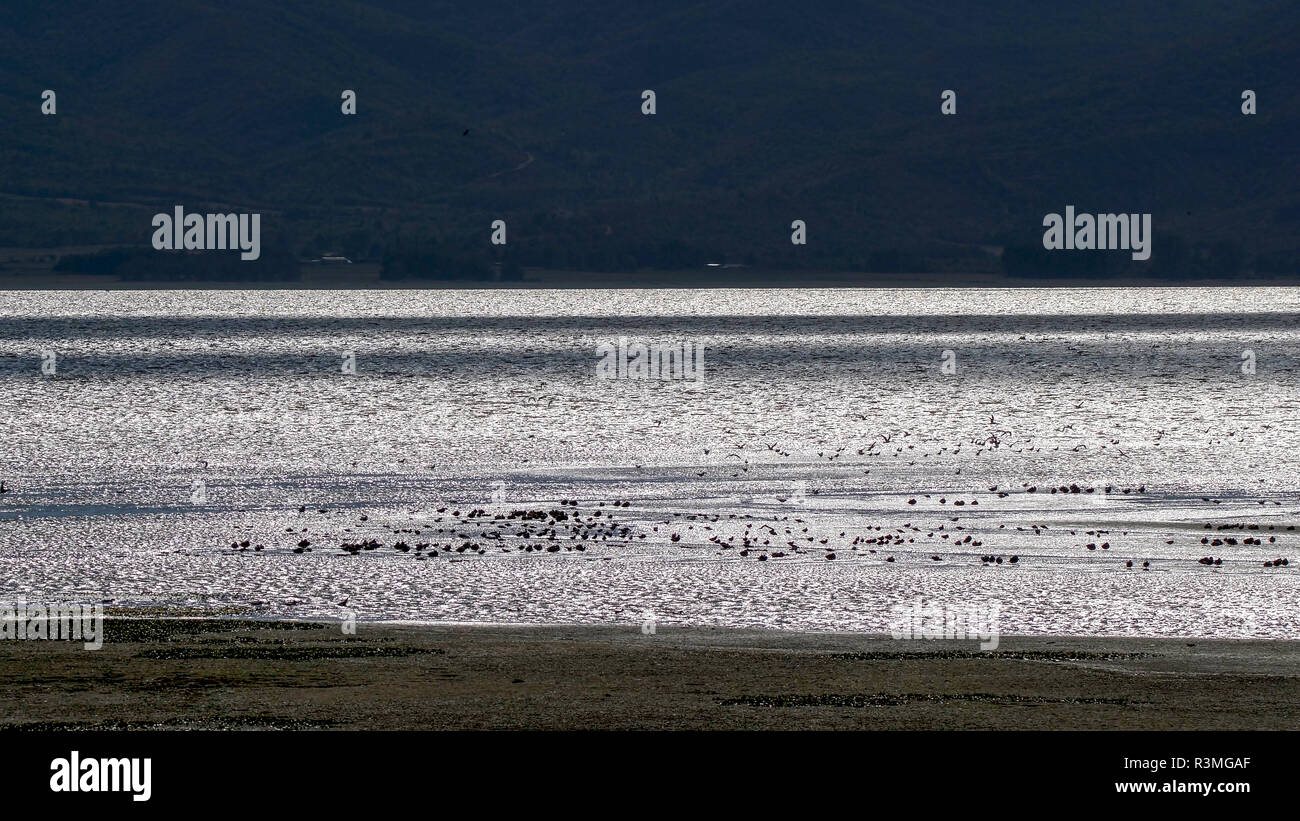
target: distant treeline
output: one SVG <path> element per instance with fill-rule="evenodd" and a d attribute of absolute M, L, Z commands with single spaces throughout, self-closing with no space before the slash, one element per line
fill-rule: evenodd
<path fill-rule="evenodd" d="M 298 260 L 284 245 L 264 244 L 257 260 L 241 260 L 238 252 L 228 251 L 213 252 L 161 251 L 150 248 L 120 248 L 85 254 L 63 256 L 53 267 L 53 272 L 74 274 L 116 276 L 125 281 L 157 281 L 161 282 L 214 281 L 284 282 L 300 279 Z"/>
<path fill-rule="evenodd" d="M 997 272 L 999 263 L 995 254 L 975 246 L 862 248 L 850 238 L 833 243 L 822 240 L 798 247 L 789 242 L 789 231 L 770 231 L 759 237 L 737 231 L 722 242 L 671 236 L 672 227 L 664 225 L 662 233 L 671 238 L 619 231 L 578 217 L 563 226 L 542 225 L 526 220 L 513 221 L 507 245 L 492 246 L 486 232 L 437 237 L 390 233 L 384 236 L 354 232 L 332 241 L 321 235 L 300 247 L 302 257 L 309 258 L 326 253 L 342 253 L 355 260 L 382 261 L 382 278 L 491 279 L 499 268 L 501 280 L 521 279 L 524 269 L 620 273 L 697 270 L 712 264 L 763 270 L 854 271 L 878 273 L 956 271 Z"/>
<path fill-rule="evenodd" d="M 1150 260 L 1134 261 L 1129 250 L 1093 251 L 1046 250 L 1041 243 L 1006 246 L 1002 256 L 1002 271 L 1011 276 L 1028 277 L 1112 278 L 1151 277 L 1170 279 L 1232 278 L 1244 275 L 1300 275 L 1300 251 L 1249 255 L 1240 243 L 1228 240 L 1194 244 L 1177 235 L 1156 233 L 1152 239 Z"/>
<path fill-rule="evenodd" d="M 498 268 L 501 280 L 522 280 L 524 268 L 621 273 L 702 269 L 712 263 L 761 270 L 801 270 L 876 273 L 1002 273 L 1018 277 L 1206 279 L 1300 274 L 1300 251 L 1248 254 L 1240 243 L 1228 240 L 1195 244 L 1177 235 L 1157 233 L 1153 238 L 1151 259 L 1143 261 L 1132 260 L 1130 251 L 1048 251 L 1040 243 L 1006 246 L 1000 254 L 985 247 L 959 246 L 857 250 L 819 250 L 797 246 L 730 252 L 713 250 L 681 240 L 652 243 L 616 243 L 604 238 L 597 242 L 564 244 L 537 237 L 512 242 L 504 248 L 495 248 L 478 239 L 453 243 L 424 242 L 416 245 L 399 244 L 383 252 L 382 278 L 491 279 Z"/>
<path fill-rule="evenodd" d="M 493 254 L 484 250 L 473 253 L 464 248 L 446 248 L 432 244 L 397 246 L 384 252 L 379 277 L 384 280 L 425 279 L 482 281 L 486 280 L 519 281 L 524 278 L 523 269 L 514 253 Z"/>
<path fill-rule="evenodd" d="M 522 281 L 525 268 L 620 273 L 703 269 L 711 263 L 757 270 L 803 270 L 875 273 L 1004 273 L 1013 277 L 1107 279 L 1156 277 L 1172 280 L 1300 274 L 1300 251 L 1249 255 L 1239 243 L 1228 240 L 1194 244 L 1175 234 L 1155 234 L 1150 261 L 1134 261 L 1128 251 L 1049 251 L 1038 242 L 1005 246 L 1001 255 L 983 247 L 887 248 L 859 251 L 818 251 L 805 246 L 763 248 L 737 253 L 719 252 L 681 240 L 657 242 L 616 242 L 604 237 L 597 241 L 562 243 L 547 237 L 530 237 L 493 247 L 481 236 L 451 240 L 383 238 L 357 235 L 333 245 L 322 235 L 295 248 L 284 239 L 264 243 L 260 260 L 242 261 L 235 252 L 176 252 L 130 247 L 61 257 L 53 270 L 59 273 L 117 276 L 126 281 L 295 281 L 300 279 L 300 262 L 329 252 L 346 254 L 355 262 L 379 263 L 382 280 Z"/>
<path fill-rule="evenodd" d="M 373 238 L 354 234 L 335 244 L 319 236 L 299 250 L 304 259 L 327 253 L 341 253 L 356 261 L 380 261 L 382 280 L 418 279 L 519 281 L 524 278 L 524 268 L 605 273 L 698 270 L 714 264 L 761 270 L 858 271 L 876 273 L 958 271 L 997 272 L 997 256 L 983 250 L 970 248 L 853 250 L 821 249 L 790 245 L 733 250 L 712 248 L 682 239 L 659 240 L 611 238 L 607 236 L 526 235 L 511 238 L 506 246 L 491 246 L 484 235 L 446 239 Z"/>

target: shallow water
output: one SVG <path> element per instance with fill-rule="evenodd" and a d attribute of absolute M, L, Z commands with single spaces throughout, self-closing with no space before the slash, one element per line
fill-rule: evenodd
<path fill-rule="evenodd" d="M 892 604 L 1000 602 L 1002 633 L 1300 637 L 1295 561 L 1300 511 L 1295 482 L 1300 411 L 1300 290 L 1287 288 L 587 291 L 341 291 L 15 292 L 0 294 L 0 392 L 6 412 L 0 466 L 0 599 L 112 601 L 121 607 L 178 606 L 263 615 L 342 616 L 344 598 L 360 619 L 615 623 L 695 624 L 886 632 Z M 685 340 L 705 345 L 703 381 L 598 380 L 597 345 L 622 337 L 654 343 Z M 551 540 L 485 519 L 452 522 L 452 512 L 556 509 L 563 498 L 618 522 L 614 536 L 572 540 L 561 526 L 552 552 L 517 549 Z M 432 543 L 441 555 L 426 559 L 392 549 L 398 540 Z M 385 547 L 348 556 L 338 545 L 373 538 Z M 41 374 L 43 351 L 57 355 L 54 375 Z M 356 375 L 342 373 L 343 352 L 355 352 Z M 944 350 L 955 353 L 957 373 L 943 373 Z M 902 544 L 863 544 L 893 531 Z M 1254 352 L 1255 374 L 1242 373 L 1245 351 Z M 1020 561 L 984 567 L 988 553 Z M 245 538 L 265 550 L 231 550 Z M 1048 493 L 1074 482 L 1083 492 Z"/>

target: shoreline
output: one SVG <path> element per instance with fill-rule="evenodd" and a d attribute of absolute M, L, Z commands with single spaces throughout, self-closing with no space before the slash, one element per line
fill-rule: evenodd
<path fill-rule="evenodd" d="M 423 630 L 456 629 L 572 631 L 639 631 L 639 623 L 617 623 L 438 620 L 380 618 L 355 620 L 358 629 L 406 629 Z M 205 610 L 181 614 L 165 605 L 112 612 L 105 610 L 105 622 L 162 621 L 224 621 L 259 624 L 319 625 L 329 629 L 338 627 L 340 621 L 317 616 L 290 617 L 285 615 L 231 610 L 220 612 Z M 1292 637 L 1228 636 L 1203 634 L 1171 635 L 1148 634 L 1024 633 L 1000 632 L 999 641 L 1130 642 L 1294 642 L 1300 645 L 1300 635 Z M 905 642 L 888 634 L 847 629 L 820 629 L 772 627 L 743 627 L 697 624 L 675 624 L 659 622 L 657 629 L 684 632 L 716 632 L 770 636 L 798 636 L 801 642 L 823 638 L 829 641 Z M 942 640 L 949 644 L 966 646 L 979 643 L 976 638 L 965 640 Z M 916 640 L 918 648 L 933 644 L 937 640 Z"/>
<path fill-rule="evenodd" d="M 660 626 L 650 635 L 635 625 L 404 625 L 358 622 L 355 635 L 344 635 L 338 623 L 159 617 L 106 619 L 103 649 L 85 652 L 77 642 L 0 641 L 0 729 L 874 729 L 1300 729 L 1300 716 L 1280 708 L 1300 697 L 1300 640 L 1003 637 L 996 651 L 980 653 L 977 641 L 900 641 L 864 634 Z"/>
<path fill-rule="evenodd" d="M 77 275 L 16 275 L 0 273 L 0 291 L 76 290 L 81 291 L 239 290 L 296 291 L 335 290 L 599 290 L 864 289 L 1114 289 L 1147 288 L 1267 287 L 1287 288 L 1300 286 L 1300 277 L 1284 275 L 1225 279 L 1172 280 L 1151 278 L 1115 280 L 1054 277 L 1040 279 L 992 273 L 877 273 L 777 271 L 751 272 L 733 275 L 691 271 L 619 274 L 592 272 L 529 270 L 526 280 L 504 282 L 490 281 L 418 279 L 383 281 L 372 275 L 358 276 L 319 274 L 291 282 L 219 281 L 123 281 L 111 276 Z"/>

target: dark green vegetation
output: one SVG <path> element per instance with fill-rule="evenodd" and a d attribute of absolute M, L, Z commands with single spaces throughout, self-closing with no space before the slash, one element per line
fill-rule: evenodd
<path fill-rule="evenodd" d="M 856 660 L 946 659 L 1012 659 L 1042 661 L 1122 660 L 1150 657 L 1145 653 L 1099 653 L 1083 651 L 1035 651 L 1029 650 L 1007 651 L 950 651 L 912 652 L 861 652 L 838 654 L 833 657 Z"/>
<path fill-rule="evenodd" d="M 255 630 L 296 631 L 319 631 L 325 629 L 325 625 L 316 622 L 202 618 L 162 619 L 121 619 L 111 618 L 105 620 L 105 641 L 114 643 L 135 642 L 157 643 L 193 640 L 196 636 L 227 634 L 242 635 Z"/>
<path fill-rule="evenodd" d="M 869 694 L 833 694 L 799 695 L 747 696 L 717 700 L 721 706 L 786 707 L 846 707 L 857 708 L 895 706 L 913 703 L 982 702 L 993 704 L 1052 704 L 1057 703 L 1126 705 L 1130 703 L 1127 699 L 1031 697 L 982 693 L 945 694 L 887 693 Z"/>
<path fill-rule="evenodd" d="M 243 729 L 266 730 L 296 730 L 329 729 L 339 722 L 327 719 L 287 719 L 272 715 L 232 716 L 199 721 L 187 716 L 177 716 L 158 721 L 129 721 L 115 720 L 93 721 L 50 721 L 30 722 L 11 725 L 8 729 L 33 732 L 94 731 L 193 729 L 220 730 Z"/>
<path fill-rule="evenodd" d="M 170 648 L 141 650 L 141 658 L 162 659 L 247 659 L 292 660 L 384 657 L 398 657 L 424 653 L 442 654 L 442 650 L 434 649 L 389 647 L 345 646 L 337 647 L 236 646 L 220 648 L 203 647 L 197 648 Z"/>
<path fill-rule="evenodd" d="M 550 3 L 327 0 L 304 4 L 180 1 L 90 4 L 65 13 L 18 3 L 0 21 L 0 247 L 149 246 L 151 215 L 182 203 L 187 209 L 262 212 L 264 260 L 241 268 L 169 253 L 69 260 L 65 264 L 128 279 L 297 277 L 295 260 L 332 252 L 383 265 L 383 276 L 474 279 L 519 277 L 521 266 L 599 271 L 694 268 L 714 260 L 759 268 L 871 271 L 999 271 L 1017 275 L 1205 277 L 1297 272 L 1300 244 L 1298 45 L 1300 12 L 1292 2 L 1141 1 L 1125 4 L 910 2 L 788 4 L 679 0 L 634 4 L 563 0 Z M 1151 212 L 1157 234 L 1150 263 L 1133 263 L 1126 254 L 1043 253 L 1041 219 L 1071 203 L 1086 212 Z M 489 245 L 490 222 L 500 217 L 509 225 L 508 252 Z M 939 93 L 958 91 L 958 116 L 939 116 Z M 793 218 L 808 222 L 807 247 L 788 241 Z M 340 91 L 358 93 L 358 115 L 340 114 Z M 1244 88 L 1258 92 L 1258 115 L 1239 113 Z M 58 115 L 41 116 L 40 93 L 58 92 Z M 642 116 L 640 93 L 657 91 L 658 114 Z"/>

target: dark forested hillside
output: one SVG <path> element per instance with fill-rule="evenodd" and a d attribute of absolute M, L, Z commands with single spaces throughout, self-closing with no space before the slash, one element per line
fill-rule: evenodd
<path fill-rule="evenodd" d="M 262 0 L 10 4 L 0 22 L 0 246 L 15 248 L 149 244 L 151 215 L 176 206 L 261 211 L 266 238 L 288 259 L 332 252 L 383 262 L 392 276 L 455 270 L 476 277 L 491 263 L 598 271 L 691 267 L 715 260 L 771 267 L 852 270 L 997 270 L 1107 276 L 1131 270 L 1130 263 L 1042 257 L 1042 217 L 1072 204 L 1086 211 L 1151 212 L 1156 234 L 1150 270 L 1169 277 L 1293 269 L 1300 244 L 1300 8 L 1290 2 L 1162 1 L 974 4 L 962 0 L 788 3 L 657 0 L 651 3 L 373 0 L 273 3 Z M 500 217 L 510 226 L 506 252 L 489 246 L 489 224 Z M 943 89 L 958 92 L 956 117 L 938 113 Z M 340 114 L 341 90 L 357 91 L 358 115 Z M 808 222 L 808 245 L 788 241 L 794 218 Z M 1242 89 L 1258 93 L 1258 115 L 1240 113 Z M 41 115 L 41 91 L 57 91 L 57 115 Z M 641 90 L 657 93 L 657 114 L 641 115 Z"/>

